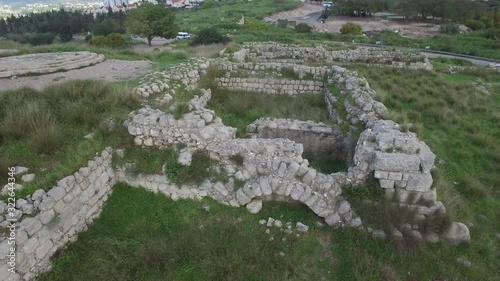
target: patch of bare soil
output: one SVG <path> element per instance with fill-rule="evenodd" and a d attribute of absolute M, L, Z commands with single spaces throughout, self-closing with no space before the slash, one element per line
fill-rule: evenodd
<path fill-rule="evenodd" d="M 275 22 L 279 19 L 287 19 L 290 21 L 303 22 L 315 27 L 315 31 L 330 32 L 340 32 L 342 25 L 348 22 L 353 22 L 359 24 L 365 32 L 379 30 L 399 30 L 400 35 L 415 38 L 420 38 L 431 37 L 439 33 L 440 26 L 437 24 L 427 22 L 405 21 L 397 21 L 389 20 L 376 16 L 368 18 L 344 17 L 330 16 L 324 24 L 317 21 L 323 9 L 322 5 L 314 4 L 305 4 L 298 8 L 290 11 L 282 12 L 268 16 L 263 20 L 269 22 Z"/>
<path fill-rule="evenodd" d="M 137 78 L 141 76 L 145 73 L 151 62 L 146 60 L 136 61 L 114 60 L 106 60 L 106 61 L 84 68 L 38 76 L 17 77 L 16 79 L 4 78 L 6 79 L 0 79 L 0 91 L 13 90 L 22 87 L 31 87 L 40 90 L 46 86 L 53 83 L 60 83 L 66 81 L 78 79 L 98 79 L 113 82 L 129 80 Z"/>

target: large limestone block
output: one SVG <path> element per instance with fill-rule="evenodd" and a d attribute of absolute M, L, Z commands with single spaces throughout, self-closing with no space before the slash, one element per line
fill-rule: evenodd
<path fill-rule="evenodd" d="M 445 237 L 448 241 L 454 245 L 457 245 L 463 243 L 469 243 L 470 241 L 470 235 L 468 227 L 464 224 L 459 222 L 453 222 L 449 230 L 445 236 Z"/>
<path fill-rule="evenodd" d="M 408 178 L 406 186 L 406 190 L 425 192 L 429 191 L 433 183 L 432 175 L 429 173 L 425 174 L 421 173 L 411 173 Z"/>
<path fill-rule="evenodd" d="M 435 155 L 425 143 L 421 141 L 420 144 L 420 150 L 418 156 L 420 160 L 420 164 L 423 172 L 425 173 L 429 173 L 433 166 L 434 165 Z"/>
<path fill-rule="evenodd" d="M 420 167 L 420 161 L 419 157 L 415 155 L 411 155 L 400 153 L 392 153 L 376 152 L 374 162 L 374 169 L 382 171 L 403 172 L 418 172 Z"/>

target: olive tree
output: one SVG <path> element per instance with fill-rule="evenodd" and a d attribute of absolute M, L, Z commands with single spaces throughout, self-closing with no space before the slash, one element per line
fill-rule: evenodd
<path fill-rule="evenodd" d="M 130 33 L 139 35 L 147 38 L 149 46 L 151 46 L 151 42 L 154 36 L 160 36 L 166 38 L 170 38 L 175 37 L 179 29 L 177 24 L 175 22 L 175 16 L 173 12 L 163 5 L 157 4 L 145 3 L 137 8 L 129 11 L 126 21 L 126 27 Z"/>

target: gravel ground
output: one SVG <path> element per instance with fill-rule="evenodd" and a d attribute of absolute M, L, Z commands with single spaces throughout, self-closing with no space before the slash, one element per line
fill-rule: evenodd
<path fill-rule="evenodd" d="M 15 79 L 0 79 L 0 91 L 11 90 L 26 86 L 28 87 L 32 87 L 39 90 L 52 83 L 57 83 L 77 79 L 100 79 L 112 82 L 130 80 L 142 76 L 151 63 L 152 62 L 146 60 L 136 61 L 114 60 L 111 59 L 95 65 L 79 69 L 69 71 L 37 76 L 33 76 L 19 77 Z"/>

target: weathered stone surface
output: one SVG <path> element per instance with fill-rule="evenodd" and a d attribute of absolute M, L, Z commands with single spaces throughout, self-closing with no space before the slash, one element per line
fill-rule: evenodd
<path fill-rule="evenodd" d="M 258 213 L 262 208 L 262 200 L 255 200 L 255 199 L 246 205 L 246 209 L 251 213 L 254 214 Z"/>
<path fill-rule="evenodd" d="M 63 198 L 66 194 L 66 193 L 65 189 L 61 186 L 56 186 L 47 192 L 47 195 L 51 197 L 54 201 L 55 202 L 56 202 Z"/>
<path fill-rule="evenodd" d="M 240 205 L 244 205 L 250 202 L 251 199 L 242 191 L 244 190 L 240 188 L 236 193 L 236 197 Z"/>
<path fill-rule="evenodd" d="M 407 181 L 406 189 L 414 191 L 425 192 L 429 191 L 433 183 L 432 175 L 431 174 L 411 173 Z"/>
<path fill-rule="evenodd" d="M 418 156 L 414 155 L 410 155 L 399 153 L 392 153 L 376 152 L 374 161 L 373 166 L 375 170 L 385 171 L 400 172 L 418 172 L 420 167 L 420 160 Z"/>
<path fill-rule="evenodd" d="M 464 224 L 459 222 L 453 222 L 450 228 L 446 234 L 445 239 L 451 243 L 451 244 L 456 245 L 464 243 L 469 243 L 470 241 L 470 235 L 468 227 Z"/>
<path fill-rule="evenodd" d="M 300 232 L 307 232 L 309 228 L 308 226 L 300 222 L 297 222 L 296 225 L 297 231 Z"/>

